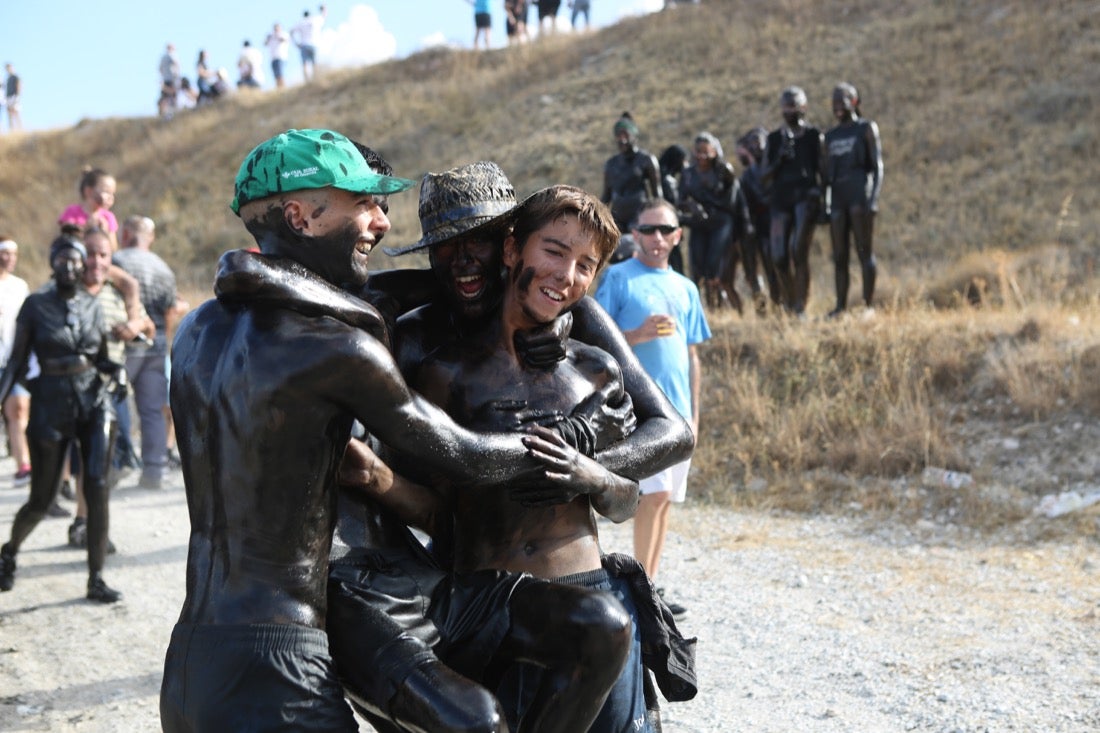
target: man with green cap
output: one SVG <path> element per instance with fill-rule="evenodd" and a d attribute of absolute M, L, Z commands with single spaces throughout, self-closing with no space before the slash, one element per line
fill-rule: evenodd
<path fill-rule="evenodd" d="M 368 306 L 354 318 L 319 307 L 312 313 L 245 297 L 230 303 L 211 299 L 188 315 L 180 325 L 172 353 L 171 399 L 191 521 L 185 602 L 168 648 L 161 694 L 161 720 L 164 731 L 239 730 L 358 730 L 330 658 L 325 628 L 328 561 L 336 515 L 337 471 L 355 419 L 386 443 L 417 453 L 427 465 L 465 480 L 505 480 L 541 474 L 517 434 L 476 435 L 455 425 L 442 411 L 408 390 L 380 337 L 386 335 L 382 318 Z M 366 282 L 370 252 L 390 229 L 386 196 L 408 189 L 413 182 L 375 173 L 352 140 L 329 130 L 289 130 L 258 145 L 240 165 L 232 206 L 266 257 L 284 259 L 294 268 L 303 297 L 337 286 L 354 288 Z"/>

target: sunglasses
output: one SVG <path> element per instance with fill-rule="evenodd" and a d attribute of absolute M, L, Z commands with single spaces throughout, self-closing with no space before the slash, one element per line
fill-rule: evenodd
<path fill-rule="evenodd" d="M 653 225 L 648 224 L 644 225 L 638 225 L 635 228 L 639 233 L 649 235 L 659 231 L 663 235 L 667 236 L 679 229 L 679 226 L 667 225 Z"/>

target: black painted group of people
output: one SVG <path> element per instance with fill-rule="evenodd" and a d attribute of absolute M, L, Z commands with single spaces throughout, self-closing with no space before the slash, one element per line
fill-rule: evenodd
<path fill-rule="evenodd" d="M 628 112 L 612 128 L 620 152 L 605 163 L 603 199 L 610 206 L 621 229 L 625 232 L 641 201 L 662 196 L 678 207 L 682 224 L 690 229 L 688 273 L 705 294 L 707 306 L 744 308 L 734 284 L 739 263 L 758 314 L 767 313 L 769 300 L 788 314 L 804 316 L 810 289 L 810 251 L 817 224 L 829 224 L 835 270 L 836 306 L 828 315 L 833 318 L 848 309 L 850 251 L 854 245 L 862 273 L 862 301 L 872 307 L 876 273 L 872 234 L 884 174 L 878 127 L 862 115 L 856 87 L 840 82 L 833 91 L 832 108 L 836 124 L 824 133 L 806 121 L 807 96 L 797 85 L 784 89 L 779 100 L 784 123 L 769 133 L 763 126 L 750 129 L 736 141 L 736 158 L 742 169 L 739 177 L 717 137 L 707 131 L 697 134 L 690 151 L 679 145 L 670 146 L 657 158 L 638 146 L 639 127 Z M 683 274 L 682 257 L 675 253 L 670 263 Z M 630 256 L 632 243 L 626 240 L 617 257 Z"/>
<path fill-rule="evenodd" d="M 547 187 L 520 201 L 499 166 L 485 160 L 424 177 L 420 190 L 421 240 L 387 253 L 427 252 L 431 268 L 370 273 L 369 258 L 389 229 L 388 198 L 413 186 L 371 149 L 330 130 L 289 130 L 258 145 L 240 165 L 232 206 L 260 250 L 228 252 L 219 263 L 214 298 L 190 313 L 180 325 L 172 350 L 171 398 L 191 522 L 184 605 L 167 649 L 161 696 L 163 730 L 357 730 L 352 707 L 380 731 L 659 731 L 657 688 L 672 702 L 695 696 L 694 640 L 681 637 L 670 611 L 634 558 L 600 550 L 596 516 L 624 522 L 638 507 L 638 479 L 685 459 L 694 447 L 691 428 L 650 380 L 613 322 L 585 293 L 619 243 L 620 232 L 599 198 L 566 184 Z"/>

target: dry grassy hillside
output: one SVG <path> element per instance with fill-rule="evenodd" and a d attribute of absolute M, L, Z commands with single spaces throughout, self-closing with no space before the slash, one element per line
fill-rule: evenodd
<path fill-rule="evenodd" d="M 287 127 L 331 126 L 378 148 L 408 178 L 484 157 L 500 162 L 522 195 L 550 182 L 567 182 L 599 190 L 602 163 L 614 150 L 610 127 L 621 111 L 630 109 L 642 127 L 642 144 L 655 153 L 706 128 L 728 144 L 750 125 L 778 125 L 778 93 L 795 82 L 809 93 L 811 122 L 830 126 L 830 92 L 836 81 L 850 80 L 861 90 L 863 109 L 881 128 L 887 170 L 875 242 L 882 274 L 879 316 L 872 322 L 788 324 L 717 315 L 715 341 L 707 347 L 707 403 L 697 464 L 705 495 L 720 500 L 764 500 L 792 507 L 875 505 L 892 510 L 908 505 L 896 488 L 876 489 L 878 501 L 851 500 L 862 491 L 835 477 L 905 479 L 931 463 L 982 472 L 988 458 L 969 451 L 979 432 L 1017 431 L 1038 420 L 1095 425 L 1100 403 L 1091 384 L 1100 365 L 1094 264 L 1100 205 L 1095 168 L 1100 130 L 1095 123 L 1100 72 L 1100 6 L 1090 2 L 1013 0 L 896 0 L 708 0 L 702 4 L 626 21 L 583 37 L 564 36 L 488 53 L 438 50 L 360 70 L 332 72 L 308 87 L 245 95 L 166 123 L 153 118 L 86 121 L 72 129 L 0 140 L 0 227 L 23 243 L 23 271 L 40 280 L 57 213 L 76 198 L 78 172 L 86 163 L 106 168 L 119 179 L 116 214 L 145 213 L 159 221 L 159 251 L 174 265 L 193 300 L 206 297 L 218 253 L 249 242 L 228 205 L 237 164 L 254 144 Z M 1069 480 L 1094 480 L 1087 466 L 1070 475 L 1002 473 L 999 482 L 1024 493 L 1055 489 Z M 826 231 L 818 231 L 812 313 L 828 311 L 832 288 Z M 391 200 L 392 244 L 418 238 L 415 192 Z M 986 310 L 944 315 L 924 306 L 957 304 L 967 290 Z M 403 265 L 378 254 L 377 266 Z"/>

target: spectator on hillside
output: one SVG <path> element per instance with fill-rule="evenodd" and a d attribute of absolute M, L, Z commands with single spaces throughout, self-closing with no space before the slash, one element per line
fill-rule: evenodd
<path fill-rule="evenodd" d="M 539 33 L 540 37 L 545 34 L 555 33 L 557 30 L 557 14 L 560 8 L 561 0 L 537 0 L 538 7 L 539 27 Z"/>
<path fill-rule="evenodd" d="M 578 19 L 583 13 L 584 19 L 584 29 L 587 30 L 590 28 L 590 0 L 570 0 L 569 5 L 571 9 L 571 26 L 574 31 L 578 30 Z"/>
<path fill-rule="evenodd" d="M 769 251 L 783 294 L 783 302 L 788 311 L 798 317 L 803 317 L 808 300 L 810 285 L 809 256 L 816 224 L 822 208 L 823 188 L 821 172 L 823 137 L 820 131 L 806 122 L 807 96 L 800 87 L 792 86 L 781 92 L 780 103 L 784 124 L 768 135 L 765 151 L 765 164 L 761 179 L 770 193 L 770 232 Z"/>
<path fill-rule="evenodd" d="M 168 398 L 168 380 L 166 359 L 168 352 L 166 317 L 177 301 L 176 280 L 173 272 L 163 260 L 151 251 L 155 236 L 155 225 L 152 219 L 142 216 L 130 216 L 123 224 L 120 250 L 115 254 L 114 263 L 134 277 L 139 283 L 142 304 L 155 325 L 156 334 L 151 345 L 130 342 L 127 346 L 126 370 L 131 384 L 140 422 L 142 471 L 138 486 L 147 489 L 160 489 L 167 464 L 167 428 L 163 410 Z"/>
<path fill-rule="evenodd" d="M 476 50 L 479 44 L 479 39 L 483 39 L 485 51 L 490 48 L 491 20 L 490 0 L 467 0 L 468 3 L 473 6 L 474 10 L 475 36 L 474 34 L 473 48 Z"/>
<path fill-rule="evenodd" d="M 199 98 L 199 94 L 193 87 L 188 77 L 182 77 L 177 95 L 176 104 L 177 110 L 185 110 L 194 109 L 198 104 Z"/>
<path fill-rule="evenodd" d="M 264 82 L 263 63 L 263 57 L 261 51 L 251 45 L 250 41 L 245 39 L 237 63 L 239 74 L 238 88 L 242 89 L 249 88 L 261 88 Z"/>
<path fill-rule="evenodd" d="M 196 70 L 195 83 L 198 90 L 198 94 L 197 105 L 201 105 L 207 102 L 212 98 L 214 85 L 217 80 L 217 71 L 209 63 L 207 52 L 200 49 L 196 64 Z"/>
<path fill-rule="evenodd" d="M 8 76 L 5 85 L 5 96 L 4 103 L 7 108 L 9 127 L 11 131 L 22 130 L 21 115 L 21 101 L 22 85 L 20 77 L 15 72 L 13 64 L 9 62 L 5 67 Z"/>
<path fill-rule="evenodd" d="M 309 10 L 304 10 L 302 20 L 291 29 L 290 34 L 291 38 L 298 47 L 301 56 L 304 81 L 309 82 L 315 75 L 316 45 L 320 37 L 321 31 L 327 16 L 327 10 L 325 5 L 321 4 L 317 15 L 311 15 Z"/>
<path fill-rule="evenodd" d="M 284 75 L 284 67 L 289 57 L 290 36 L 279 23 L 275 23 L 272 32 L 266 37 L 265 44 L 267 49 L 276 86 L 279 90 L 285 86 Z"/>
<path fill-rule="evenodd" d="M 528 13 L 528 0 L 504 0 L 504 6 L 506 21 L 506 31 L 509 45 L 520 44 L 529 40 L 528 36 L 526 20 Z"/>
<path fill-rule="evenodd" d="M 14 274 L 18 258 L 18 244 L 9 236 L 0 234 L 0 370 L 9 361 L 13 347 L 17 316 L 20 308 L 29 293 L 27 282 Z M 7 399 L 3 401 L 3 413 L 5 420 L 9 453 L 16 465 L 13 486 L 23 486 L 30 482 L 30 457 L 25 434 L 29 417 L 30 403 L 30 394 L 23 383 L 17 381 Z"/>
<path fill-rule="evenodd" d="M 169 119 L 173 116 L 176 106 L 177 91 L 179 87 L 180 77 L 180 66 L 174 44 L 168 43 L 164 55 L 160 58 L 159 69 L 161 80 L 160 97 L 158 103 L 158 113 L 162 118 Z"/>
<path fill-rule="evenodd" d="M 876 278 L 876 265 L 872 250 L 874 221 L 884 172 L 878 128 L 875 122 L 861 116 L 857 89 L 849 83 L 841 83 L 834 88 L 832 105 L 838 124 L 825 133 L 825 152 L 824 179 L 830 195 L 830 228 L 835 271 L 836 307 L 829 315 L 835 317 L 847 308 L 849 281 L 848 268 L 850 249 L 853 240 L 862 271 L 862 293 L 865 306 L 871 308 Z"/>

